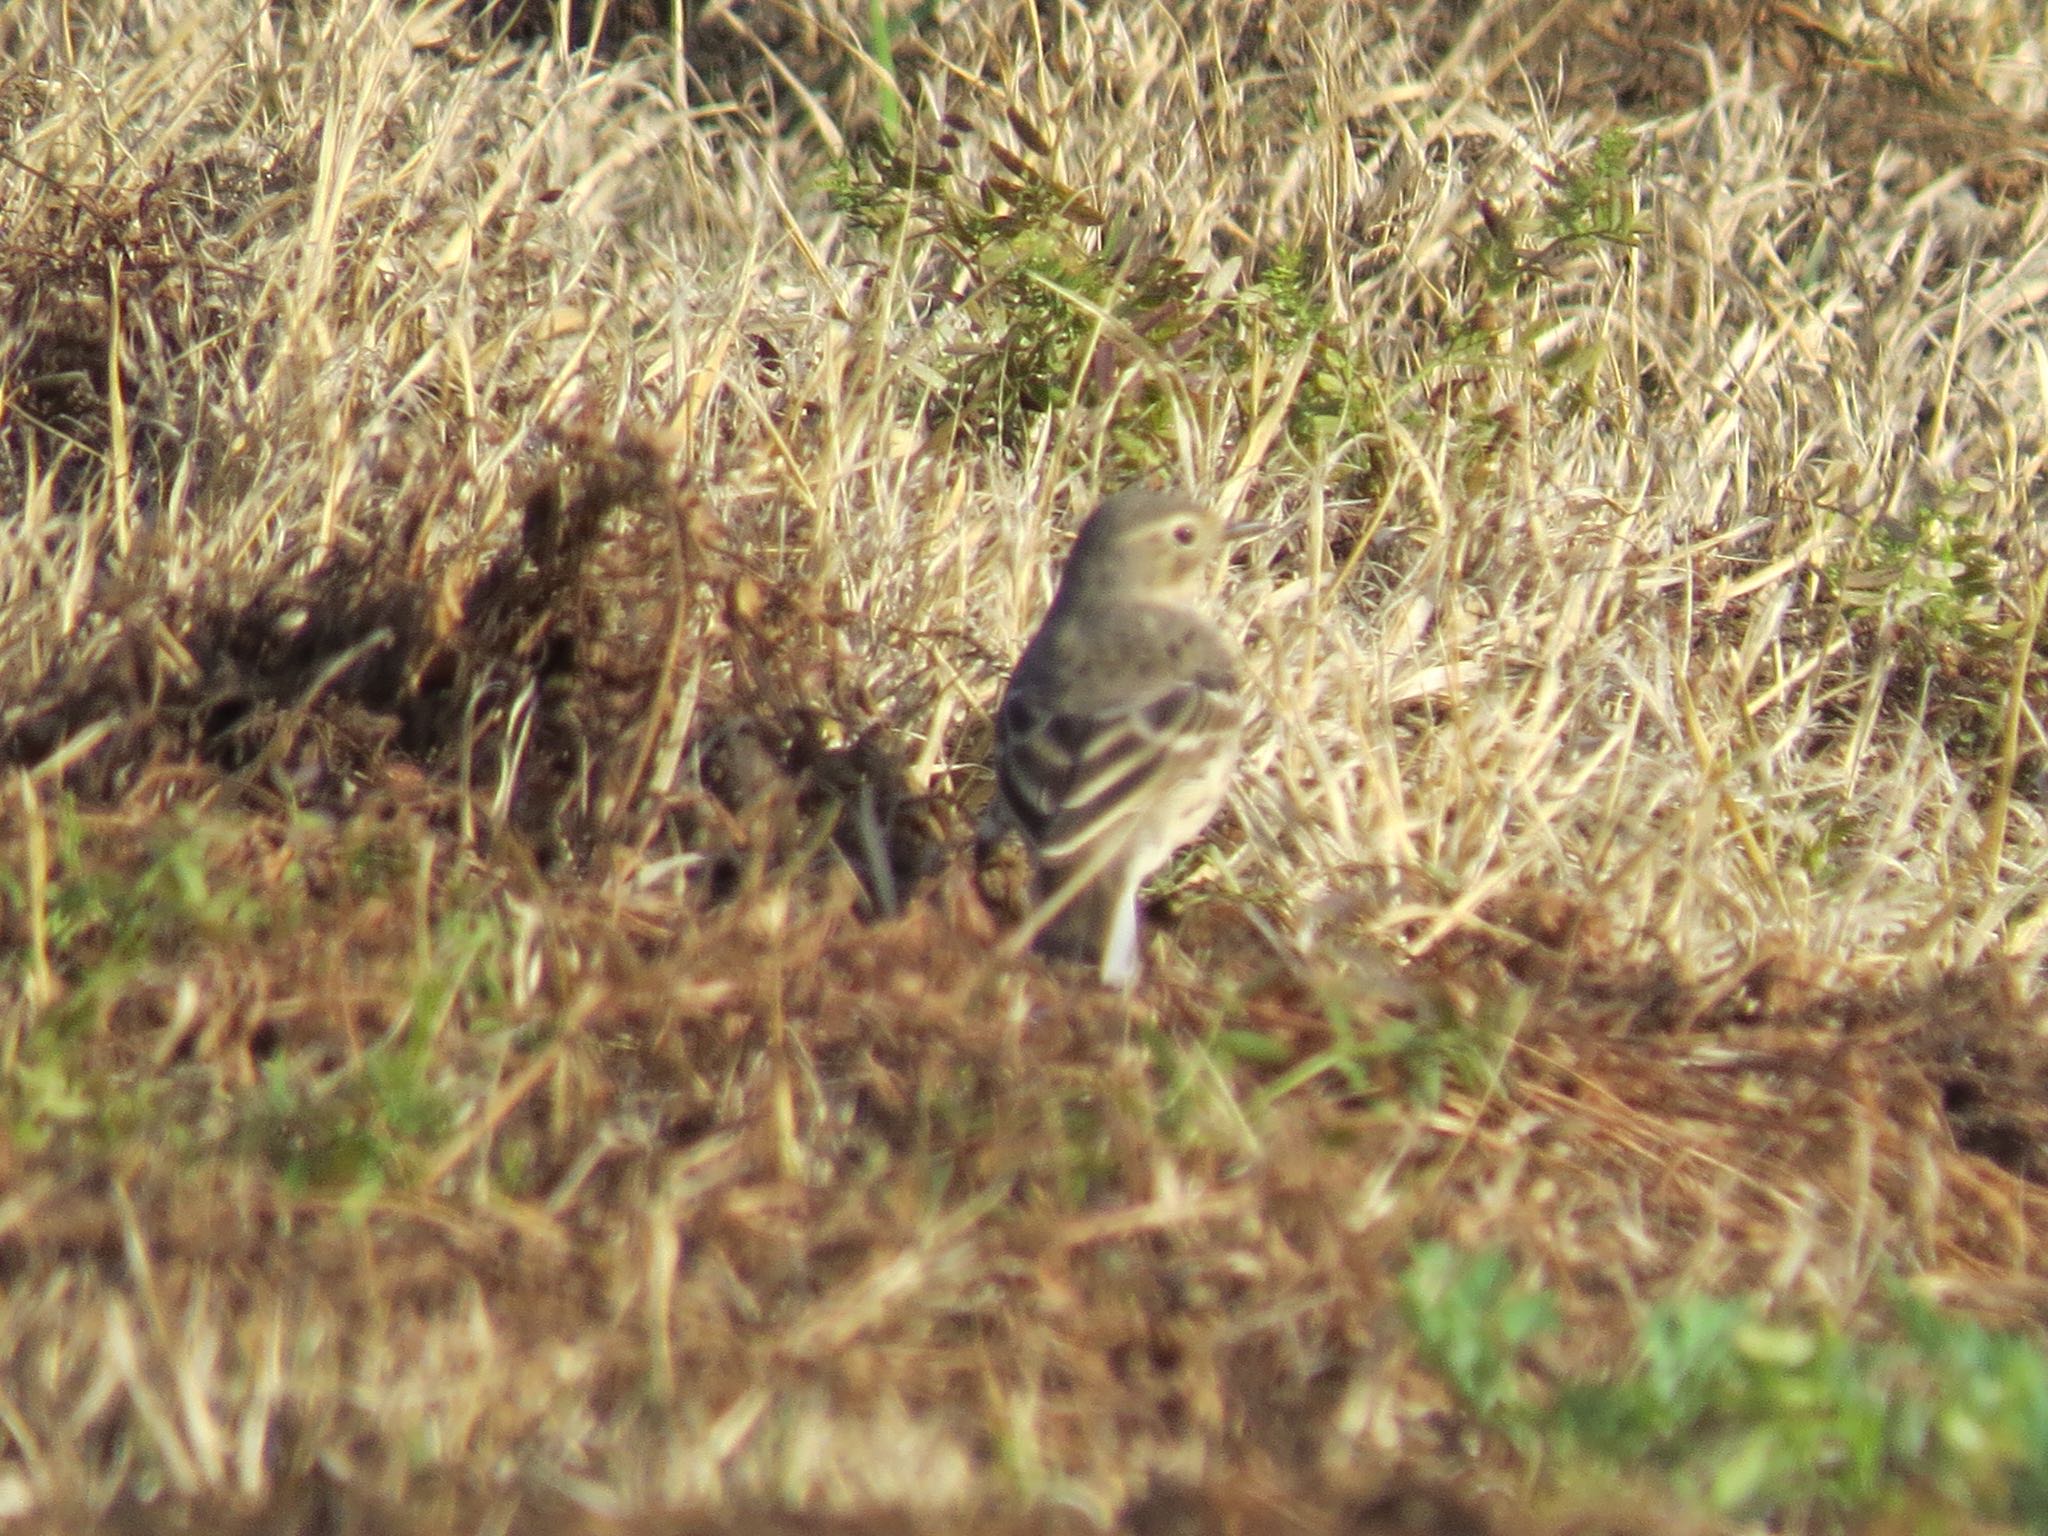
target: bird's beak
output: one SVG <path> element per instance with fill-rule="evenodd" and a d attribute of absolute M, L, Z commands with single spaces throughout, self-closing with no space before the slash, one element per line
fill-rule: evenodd
<path fill-rule="evenodd" d="M 1270 531 L 1280 525 L 1275 521 L 1270 519 L 1237 521 L 1225 525 L 1222 531 L 1222 539 L 1225 544 L 1235 544 Z"/>

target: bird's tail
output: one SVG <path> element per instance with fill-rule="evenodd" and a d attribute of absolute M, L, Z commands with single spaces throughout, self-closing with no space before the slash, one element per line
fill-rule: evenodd
<path fill-rule="evenodd" d="M 1043 926 L 1032 943 L 1036 952 L 1052 958 L 1084 964 L 1097 970 L 1103 980 L 1115 985 L 1128 985 L 1135 975 L 1137 956 L 1134 893 L 1114 868 L 1087 881 Z M 1038 900 L 1054 899 L 1061 891 L 1062 881 L 1059 872 L 1041 871 Z"/>

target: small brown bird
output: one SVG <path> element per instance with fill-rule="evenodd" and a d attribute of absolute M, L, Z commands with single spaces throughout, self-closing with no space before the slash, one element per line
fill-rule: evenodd
<path fill-rule="evenodd" d="M 1126 987 L 1135 981 L 1139 964 L 1137 895 L 1144 882 L 1174 851 L 1201 833 L 1222 803 L 1237 760 L 1244 716 L 1235 649 L 1204 613 L 1201 602 L 1226 532 L 1216 511 L 1182 493 L 1131 490 L 1109 497 L 1085 523 L 1065 566 L 1051 609 L 1016 665 L 998 713 L 996 761 L 1000 795 L 1034 855 L 1036 909 L 1025 926 L 1041 953 L 1092 964 L 1105 984 Z"/>

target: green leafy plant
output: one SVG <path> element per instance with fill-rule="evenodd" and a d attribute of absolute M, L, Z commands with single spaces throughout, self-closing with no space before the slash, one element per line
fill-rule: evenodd
<path fill-rule="evenodd" d="M 1996 751 L 2007 709 L 2019 620 L 2006 595 L 2012 576 L 1983 531 L 1970 498 L 1958 487 L 1954 494 L 1920 506 L 1903 518 L 1881 518 L 1858 530 L 1826 570 L 1842 615 L 1866 633 L 1882 635 L 1894 660 L 1894 686 L 1920 698 L 1920 716 L 1937 739 L 1969 756 Z"/>
<path fill-rule="evenodd" d="M 1014 447 L 1033 417 L 1071 402 L 1087 383 L 1105 338 L 1162 347 L 1172 340 L 1174 300 L 1186 298 L 1192 279 L 1165 258 L 1118 261 L 1085 235 L 1105 221 L 1083 196 L 999 145 L 990 147 L 1000 168 L 967 185 L 947 158 L 918 159 L 914 153 L 890 147 L 873 147 L 839 167 L 830 188 L 835 205 L 889 247 L 903 247 L 905 269 L 916 272 L 924 303 L 945 320 L 940 362 L 910 360 L 929 391 L 928 419 L 932 425 L 993 434 Z"/>
<path fill-rule="evenodd" d="M 1868 614 L 1913 627 L 1932 640 L 1963 645 L 1971 650 L 1988 649 L 2002 637 L 2000 584 L 2001 564 L 1982 532 L 1959 506 L 1921 506 L 1905 519 L 1882 519 L 1875 522 L 1831 572 L 1845 608 L 1850 614 Z"/>
<path fill-rule="evenodd" d="M 1474 249 L 1485 292 L 1491 298 L 1509 298 L 1554 279 L 1565 259 L 1601 244 L 1631 247 L 1636 243 L 1635 202 L 1631 181 L 1637 141 L 1627 129 L 1615 126 L 1603 132 L 1588 152 L 1549 175 L 1552 191 L 1535 209 L 1481 205 L 1485 234 Z"/>
<path fill-rule="evenodd" d="M 1523 1353 L 1537 1338 L 1556 1330 L 1557 1306 L 1546 1294 L 1519 1281 L 1504 1250 L 1468 1256 L 1444 1243 L 1418 1245 L 1400 1282 L 1401 1309 L 1424 1357 L 1472 1408 L 1483 1417 L 1525 1412 L 1530 1398 Z"/>
<path fill-rule="evenodd" d="M 262 1089 L 243 1126 L 243 1144 L 272 1164 L 292 1191 L 336 1191 L 357 1208 L 367 1207 L 391 1181 L 402 1181 L 423 1150 L 447 1135 L 455 1120 L 455 1101 L 431 1079 L 432 1056 L 421 1044 L 409 1040 L 374 1048 L 352 1067 L 323 1075 L 302 1060 L 281 1057 L 265 1064 Z"/>
<path fill-rule="evenodd" d="M 1696 1295 L 1675 1297 L 1651 1309 L 1620 1369 L 1598 1378 L 1544 1378 L 1530 1351 L 1557 1326 L 1558 1308 L 1548 1296 L 1518 1279 L 1501 1250 L 1467 1254 L 1439 1243 L 1417 1248 L 1401 1281 L 1403 1311 L 1422 1355 L 1481 1421 L 1499 1428 L 1530 1453 L 1569 1460 L 1589 1456 L 1623 1470 L 1659 1465 L 1698 1500 L 1722 1512 L 1749 1517 L 1838 1518 L 1927 1502 L 2048 1530 L 2048 1358 L 2036 1340 L 1988 1332 L 1975 1322 L 1943 1314 L 1901 1288 L 1893 1297 L 1894 1333 L 1882 1338 L 1855 1337 L 1827 1325 L 1770 1321 L 1746 1299 Z"/>
<path fill-rule="evenodd" d="M 1264 1115 L 1278 1102 L 1320 1080 L 1330 1080 L 1339 1091 L 1367 1100 L 1394 1099 L 1433 1108 L 1453 1085 L 1473 1094 L 1487 1091 L 1499 1075 L 1502 1058 L 1526 1000 L 1515 996 L 1468 1019 L 1446 1008 L 1414 1014 L 1364 1010 L 1340 988 L 1331 987 L 1322 999 L 1322 1013 L 1331 1033 L 1327 1043 L 1303 1055 L 1258 1031 L 1239 1027 L 1220 1028 L 1210 1037 L 1209 1050 L 1218 1061 L 1239 1062 L 1274 1071 L 1252 1099 L 1253 1111 Z"/>
<path fill-rule="evenodd" d="M 1315 296 L 1305 249 L 1294 242 L 1277 245 L 1255 282 L 1241 295 L 1236 310 L 1238 351 L 1245 354 L 1262 345 L 1283 356 L 1305 348 L 1308 353 L 1287 417 L 1288 432 L 1299 445 L 1345 444 L 1344 455 L 1354 468 L 1370 470 L 1385 438 L 1386 390 L 1370 368 L 1370 360 L 1337 333 L 1327 304 Z"/>
<path fill-rule="evenodd" d="M 83 821 L 69 807 L 59 807 L 55 859 L 48 899 L 49 940 L 54 954 L 87 961 L 103 955 L 131 961 L 146 955 L 165 956 L 191 946 L 253 939 L 294 922 L 301 888 L 295 861 L 286 856 L 261 894 L 234 870 L 237 832 L 228 822 L 210 819 L 189 808 L 179 808 L 150 830 L 139 870 L 88 856 Z"/>

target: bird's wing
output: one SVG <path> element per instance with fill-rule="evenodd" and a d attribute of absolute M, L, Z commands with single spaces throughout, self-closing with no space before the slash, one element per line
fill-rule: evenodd
<path fill-rule="evenodd" d="M 1231 676 L 1220 672 L 1176 682 L 1129 701 L 1083 709 L 1064 708 L 1033 690 L 1013 690 L 1004 700 L 1000 716 L 999 784 L 1006 803 L 1043 861 L 1056 865 L 1123 835 L 1164 790 L 1203 772 L 1220 752 L 1233 752 L 1243 713 Z"/>

